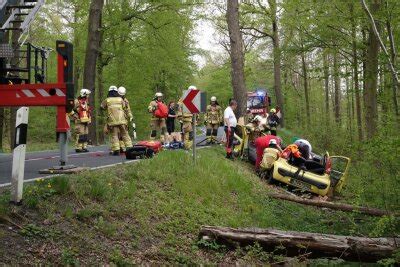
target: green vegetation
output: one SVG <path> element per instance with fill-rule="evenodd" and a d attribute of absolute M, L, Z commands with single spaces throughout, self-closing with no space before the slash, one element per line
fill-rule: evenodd
<path fill-rule="evenodd" d="M 352 214 L 318 209 L 272 199 L 266 196 L 268 186 L 253 174 L 251 167 L 244 163 L 227 161 L 223 157 L 223 150 L 219 148 L 199 150 L 199 160 L 196 166 L 191 166 L 191 155 L 183 151 L 164 152 L 152 159 L 107 170 L 86 172 L 76 176 L 55 178 L 49 181 L 39 181 L 26 187 L 24 205 L 9 210 L 7 193 L 1 196 L 0 214 L 19 222 L 21 229 L 15 228 L 11 231 L 1 227 L 0 235 L 4 241 L 0 246 L 0 257 L 4 263 L 91 264 L 113 263 L 117 265 L 123 265 L 135 263 L 158 263 L 205 264 L 227 263 L 258 264 L 281 261 L 285 254 L 280 247 L 274 252 L 263 252 L 258 245 L 232 251 L 221 245 L 214 242 L 198 241 L 197 234 L 201 225 L 219 225 L 235 227 L 273 227 L 278 229 L 340 234 L 366 235 L 373 236 L 390 235 L 400 227 L 399 222 L 389 218 L 370 218 L 356 213 Z M 22 249 L 15 250 L 15 245 Z"/>

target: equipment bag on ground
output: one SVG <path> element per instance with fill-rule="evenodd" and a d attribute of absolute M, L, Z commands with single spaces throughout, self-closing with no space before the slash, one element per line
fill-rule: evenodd
<path fill-rule="evenodd" d="M 157 141 L 140 141 L 131 148 L 127 149 L 126 154 L 125 152 L 126 158 L 126 159 L 130 160 L 140 158 L 151 158 L 162 149 L 162 145 L 161 142 Z"/>

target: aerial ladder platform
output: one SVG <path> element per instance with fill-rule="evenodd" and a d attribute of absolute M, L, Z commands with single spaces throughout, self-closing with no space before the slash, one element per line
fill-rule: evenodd
<path fill-rule="evenodd" d="M 57 54 L 57 81 L 53 83 L 47 83 L 47 59 L 52 49 L 44 47 L 39 47 L 27 42 L 30 27 L 40 9 L 44 4 L 45 0 L 0 0 L 0 107 L 18 107 L 13 150 L 13 164 L 11 182 L 11 200 L 15 203 L 20 203 L 22 199 L 22 192 L 24 177 L 25 150 L 27 135 L 29 106 L 48 106 L 57 108 L 56 127 L 55 131 L 60 147 L 60 165 L 52 168 L 57 171 L 75 167 L 66 164 L 68 159 L 68 135 L 70 128 L 68 115 L 72 110 L 74 102 L 73 63 L 73 45 L 65 41 L 57 41 L 55 50 Z"/>

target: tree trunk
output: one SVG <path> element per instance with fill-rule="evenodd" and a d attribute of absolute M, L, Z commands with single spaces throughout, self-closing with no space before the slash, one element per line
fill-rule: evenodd
<path fill-rule="evenodd" d="M 98 103 L 102 103 L 100 102 L 103 101 L 104 97 L 103 75 L 103 70 L 105 65 L 103 55 L 102 48 L 103 50 L 103 42 L 104 34 L 102 31 L 100 34 L 99 51 L 98 58 L 97 71 L 97 75 L 98 95 Z M 99 117 L 99 127 L 100 131 L 99 132 L 99 136 L 98 140 L 100 144 L 104 144 L 105 142 L 105 138 L 103 129 L 105 121 L 103 116 L 102 115 L 100 119 Z"/>
<path fill-rule="evenodd" d="M 354 3 L 349 3 L 351 16 L 352 32 L 352 56 L 353 62 L 352 60 L 353 73 L 354 89 L 356 104 L 357 131 L 358 135 L 358 140 L 361 141 L 363 140 L 362 121 L 361 107 L 360 86 L 359 81 L 358 64 L 357 43 L 357 39 L 356 30 L 357 32 L 356 24 L 354 18 Z"/>
<path fill-rule="evenodd" d="M 330 120 L 329 95 L 329 55 L 325 50 L 323 53 L 323 61 L 324 79 L 325 98 L 325 106 L 326 122 L 328 126 L 330 121 Z"/>
<path fill-rule="evenodd" d="M 390 258 L 397 249 L 397 245 L 400 241 L 400 238 L 372 238 L 334 235 L 304 232 L 286 231 L 271 229 L 249 228 L 238 229 L 225 227 L 204 226 L 200 229 L 199 238 L 203 240 L 214 240 L 232 247 L 252 245 L 257 243 L 265 249 L 270 251 L 275 249 L 279 246 L 285 247 L 284 252 L 289 256 L 294 256 L 306 254 L 311 258 L 326 257 L 335 257 L 347 260 L 351 260 L 365 262 L 375 262 L 381 259 Z"/>
<path fill-rule="evenodd" d="M 380 216 L 391 215 L 389 212 L 382 210 L 374 208 L 355 206 L 348 204 L 323 201 L 308 199 L 303 198 L 286 194 L 274 193 L 268 193 L 268 196 L 274 198 L 278 199 L 285 200 L 301 204 L 312 206 L 324 208 L 328 208 L 333 210 L 337 210 L 349 212 L 357 212 L 367 214 L 373 216 Z"/>
<path fill-rule="evenodd" d="M 346 91 L 347 106 L 346 110 L 347 114 L 347 118 L 348 132 L 350 137 L 350 141 L 353 141 L 353 119 L 351 109 L 352 105 L 351 98 L 352 90 L 350 84 L 350 80 L 349 82 L 350 77 L 348 76 L 345 77 Z M 348 69 L 346 65 L 345 70 L 346 75 L 348 73 Z"/>
<path fill-rule="evenodd" d="M 244 67 L 244 63 L 243 42 L 239 24 L 239 7 L 238 0 L 227 1 L 227 11 L 226 16 L 228 27 L 230 42 L 231 73 L 231 77 L 234 97 L 238 102 L 238 107 L 237 114 L 239 117 L 244 115 L 245 113 L 247 102 L 247 91 L 245 86 Z"/>
<path fill-rule="evenodd" d="M 306 114 L 307 118 L 306 120 L 309 127 L 310 125 L 311 116 L 310 113 L 309 92 L 308 75 L 307 68 L 305 56 L 306 56 L 304 51 L 301 55 L 302 65 L 303 76 L 304 88 L 305 99 L 306 109 Z"/>
<path fill-rule="evenodd" d="M 340 108 L 340 104 L 341 92 L 340 88 L 341 88 L 340 70 L 339 63 L 339 56 L 337 52 L 335 51 L 333 59 L 334 71 L 334 104 L 335 122 L 339 124 L 341 119 Z"/>
<path fill-rule="evenodd" d="M 373 26 L 371 24 L 369 31 L 369 35 L 367 51 L 366 59 L 365 88 L 365 112 L 366 128 L 366 132 L 368 139 L 372 138 L 376 134 L 377 130 L 378 111 L 377 110 L 377 97 L 378 75 L 378 66 L 379 46 L 379 41 L 373 30 Z M 372 14 L 376 14 L 379 10 L 381 5 L 381 0 L 373 0 L 371 3 L 371 10 Z M 380 26 L 379 21 L 375 21 L 378 31 L 380 30 Z"/>
<path fill-rule="evenodd" d="M 283 127 L 285 126 L 284 107 L 284 102 L 281 85 L 281 54 L 280 47 L 279 32 L 278 23 L 277 4 L 276 0 L 268 0 L 271 12 L 272 25 L 273 41 L 273 48 L 274 62 L 273 60 L 274 68 L 274 89 L 276 100 L 277 105 L 279 108 L 282 116 L 280 122 L 281 126 Z"/>
<path fill-rule="evenodd" d="M 74 58 L 74 66 L 73 64 L 74 70 L 74 85 L 76 94 L 78 93 L 80 85 L 79 81 L 80 79 L 81 70 L 79 62 L 80 57 L 76 56 Z M 77 27 L 78 23 L 78 19 L 79 5 L 78 3 L 75 3 L 74 14 L 74 27 Z M 78 37 L 76 32 L 77 30 L 78 29 L 74 28 L 74 37 L 73 42 L 75 50 L 78 46 L 79 47 L 80 42 L 80 38 Z"/>
<path fill-rule="evenodd" d="M 88 89 L 92 91 L 90 98 L 90 102 L 93 109 L 92 118 L 92 122 L 90 128 L 89 136 L 93 144 L 98 144 L 97 135 L 97 120 L 96 97 L 95 85 L 96 79 L 96 66 L 100 43 L 101 19 L 102 11 L 104 3 L 104 0 L 92 0 L 90 5 L 88 27 L 88 34 L 84 70 L 83 87 Z"/>
<path fill-rule="evenodd" d="M 396 51 L 393 34 L 391 23 L 388 18 L 386 24 L 389 38 L 390 46 L 390 54 L 391 60 L 393 65 L 396 66 Z M 392 96 L 395 113 L 395 115 L 400 116 L 397 97 L 398 85 L 397 81 L 394 74 L 392 74 Z"/>

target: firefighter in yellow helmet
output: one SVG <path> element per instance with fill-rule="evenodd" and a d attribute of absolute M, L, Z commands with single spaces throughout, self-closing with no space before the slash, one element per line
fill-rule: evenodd
<path fill-rule="evenodd" d="M 120 148 L 119 137 L 120 135 L 127 149 L 132 147 L 132 142 L 128 132 L 127 121 L 125 113 L 126 107 L 126 103 L 119 94 L 116 86 L 110 86 L 107 98 L 101 103 L 101 108 L 107 111 L 107 123 L 109 131 L 111 134 L 111 149 L 114 155 L 116 156 L 120 154 Z"/>
<path fill-rule="evenodd" d="M 193 115 L 193 114 L 188 112 L 184 112 L 183 108 L 183 104 L 181 100 L 178 103 L 178 108 L 179 106 L 178 113 L 178 119 L 182 126 L 182 132 L 184 145 L 185 149 L 189 149 L 192 147 L 193 141 L 193 135 L 194 137 L 193 130 L 194 130 L 192 125 Z M 188 90 L 197 89 L 196 87 L 192 85 L 193 86 L 189 86 Z"/>
<path fill-rule="evenodd" d="M 118 88 L 118 93 L 124 101 L 125 103 L 124 111 L 126 120 L 128 124 L 133 122 L 133 117 L 128 99 L 125 97 L 126 93 L 126 88 L 121 86 L 121 87 Z M 119 134 L 120 151 L 121 153 L 125 153 L 126 151 L 126 146 L 124 142 L 123 141 L 121 134 Z M 128 128 L 129 130 L 129 125 Z"/>
<path fill-rule="evenodd" d="M 91 91 L 87 89 L 81 89 L 80 94 L 74 101 L 74 107 L 72 113 L 72 117 L 75 123 L 74 134 L 75 132 L 75 150 L 77 153 L 88 152 L 87 148 L 88 138 L 89 129 L 88 128 L 91 122 L 91 118 L 89 102 L 89 96 Z"/>
<path fill-rule="evenodd" d="M 211 100 L 209 105 L 207 107 L 205 117 L 205 121 L 207 129 L 206 132 L 207 143 L 211 144 L 216 142 L 217 141 L 217 137 L 218 129 L 222 122 L 223 122 L 223 118 L 222 109 L 218 102 L 216 97 L 212 96 L 210 100 Z"/>
<path fill-rule="evenodd" d="M 166 119 L 168 116 L 168 108 L 163 101 L 163 95 L 161 92 L 157 92 L 154 98 L 150 103 L 148 107 L 148 112 L 153 114 L 152 115 L 151 122 L 150 127 L 151 125 L 151 130 L 150 139 L 155 140 L 157 136 L 157 133 L 159 130 L 160 134 L 160 140 L 161 142 L 165 142 L 166 127 Z"/>

